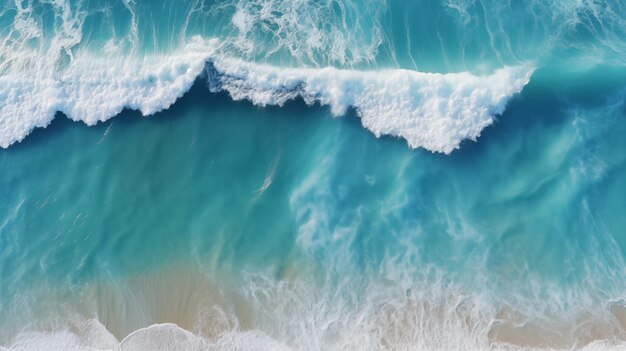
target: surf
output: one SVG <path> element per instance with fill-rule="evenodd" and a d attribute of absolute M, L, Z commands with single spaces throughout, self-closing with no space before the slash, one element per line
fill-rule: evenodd
<path fill-rule="evenodd" d="M 412 149 L 420 147 L 435 152 L 451 153 L 465 139 L 476 140 L 482 130 L 493 122 L 494 116 L 502 113 L 508 100 L 526 85 L 533 71 L 529 66 L 505 67 L 487 76 L 477 76 L 467 72 L 439 74 L 394 69 L 377 71 L 361 71 L 331 68 L 284 68 L 248 62 L 215 54 L 216 40 L 205 40 L 197 37 L 179 53 L 160 57 L 145 57 L 140 61 L 132 59 L 103 60 L 90 54 L 77 54 L 67 68 L 48 77 L 37 74 L 33 80 L 17 74 L 0 77 L 0 146 L 5 148 L 23 139 L 35 128 L 48 126 L 57 112 L 61 112 L 71 119 L 91 125 L 108 120 L 126 108 L 140 111 L 145 117 L 168 108 L 189 89 L 196 79 L 205 78 L 212 92 L 226 91 L 235 100 L 246 99 L 259 106 L 283 105 L 286 101 L 301 98 L 309 105 L 317 103 L 328 106 L 334 116 L 344 115 L 349 108 L 354 108 L 361 119 L 362 124 L 376 136 L 387 135 L 404 138 Z"/>

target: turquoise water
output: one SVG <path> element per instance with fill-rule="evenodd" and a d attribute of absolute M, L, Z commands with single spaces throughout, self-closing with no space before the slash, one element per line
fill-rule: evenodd
<path fill-rule="evenodd" d="M 0 197 L 0 345 L 11 349 L 147 349 L 361 350 L 370 349 L 602 349 L 623 347 L 626 339 L 626 202 L 626 130 L 625 5 L 619 1 L 499 2 L 467 1 L 307 1 L 165 2 L 5 2 L 0 18 Z"/>

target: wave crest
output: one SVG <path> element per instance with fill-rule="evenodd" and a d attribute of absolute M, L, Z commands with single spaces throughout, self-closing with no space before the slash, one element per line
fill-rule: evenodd
<path fill-rule="evenodd" d="M 501 68 L 490 76 L 480 77 L 466 72 L 445 74 L 416 72 L 402 69 L 377 71 L 365 71 L 343 70 L 334 68 L 312 69 L 281 68 L 244 62 L 239 60 L 217 60 L 208 66 L 212 91 L 225 90 L 236 100 L 247 99 L 258 105 L 282 105 L 288 100 L 300 97 L 308 104 L 318 103 L 330 106 L 332 114 L 336 116 L 344 115 L 350 107 L 355 108 L 364 126 L 377 136 L 390 135 L 405 138 L 411 148 L 421 147 L 431 151 L 449 153 L 458 147 L 464 139 L 475 140 L 483 129 L 493 122 L 493 116 L 502 113 L 510 97 L 519 92 L 528 83 L 532 70 L 524 66 Z"/>
<path fill-rule="evenodd" d="M 89 125 L 109 119 L 127 108 L 149 115 L 167 108 L 186 92 L 200 75 L 207 71 L 211 91 L 227 91 L 234 100 L 247 99 L 260 106 L 284 104 L 288 100 L 300 97 L 308 104 L 318 103 L 330 106 L 333 116 L 343 115 L 351 107 L 355 108 L 364 126 L 377 136 L 390 135 L 405 138 L 411 148 L 421 147 L 434 152 L 451 153 L 465 139 L 475 140 L 483 129 L 493 122 L 493 116 L 502 113 L 510 97 L 519 92 L 529 81 L 532 70 L 528 66 L 504 67 L 487 76 L 478 76 L 467 73 L 425 73 L 400 69 L 377 71 L 362 71 L 328 68 L 284 68 L 248 62 L 215 54 L 216 40 L 206 40 L 196 37 L 181 52 L 169 55 L 146 57 L 141 60 L 129 58 L 107 59 L 80 52 L 62 72 L 51 71 L 28 74 L 22 71 L 0 77 L 0 146 L 5 148 L 22 139 L 37 127 L 46 127 L 59 111 L 76 121 L 82 121 Z"/>

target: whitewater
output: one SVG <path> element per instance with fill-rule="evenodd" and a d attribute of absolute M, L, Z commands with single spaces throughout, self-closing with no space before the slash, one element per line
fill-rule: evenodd
<path fill-rule="evenodd" d="M 89 125 L 105 121 L 118 114 L 125 108 L 141 111 L 145 117 L 167 108 L 183 95 L 200 76 L 206 77 L 212 92 L 227 91 L 234 100 L 247 99 L 260 106 L 284 104 L 287 100 L 301 98 L 309 105 L 316 103 L 329 106 L 333 115 L 343 116 L 348 108 L 356 109 L 364 126 L 377 136 L 388 135 L 405 138 L 411 148 L 421 147 L 436 152 L 451 153 L 465 139 L 476 140 L 482 129 L 491 124 L 495 115 L 502 113 L 509 98 L 519 92 L 529 80 L 532 69 L 524 66 L 502 68 L 488 76 L 481 77 L 466 73 L 431 74 L 405 70 L 389 70 L 373 72 L 329 68 L 280 68 L 252 63 L 230 58 L 214 58 L 211 54 L 219 44 L 196 37 L 180 53 L 161 57 L 144 57 L 142 61 L 133 59 L 106 61 L 87 55 L 80 55 L 72 59 L 66 68 L 47 77 L 45 73 L 36 75 L 34 79 L 25 79 L 23 71 L 2 76 L 0 96 L 3 101 L 0 121 L 0 146 L 5 148 L 24 138 L 36 127 L 46 127 L 59 111 L 75 121 L 82 121 Z"/>

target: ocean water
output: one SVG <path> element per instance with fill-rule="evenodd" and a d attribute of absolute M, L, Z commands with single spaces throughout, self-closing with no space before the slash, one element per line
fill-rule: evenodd
<path fill-rule="evenodd" d="M 508 1 L 466 0 L 362 0 L 110 1 L 20 0 L 0 4 L 0 350 L 339 350 L 626 349 L 626 3 L 618 0 Z"/>

